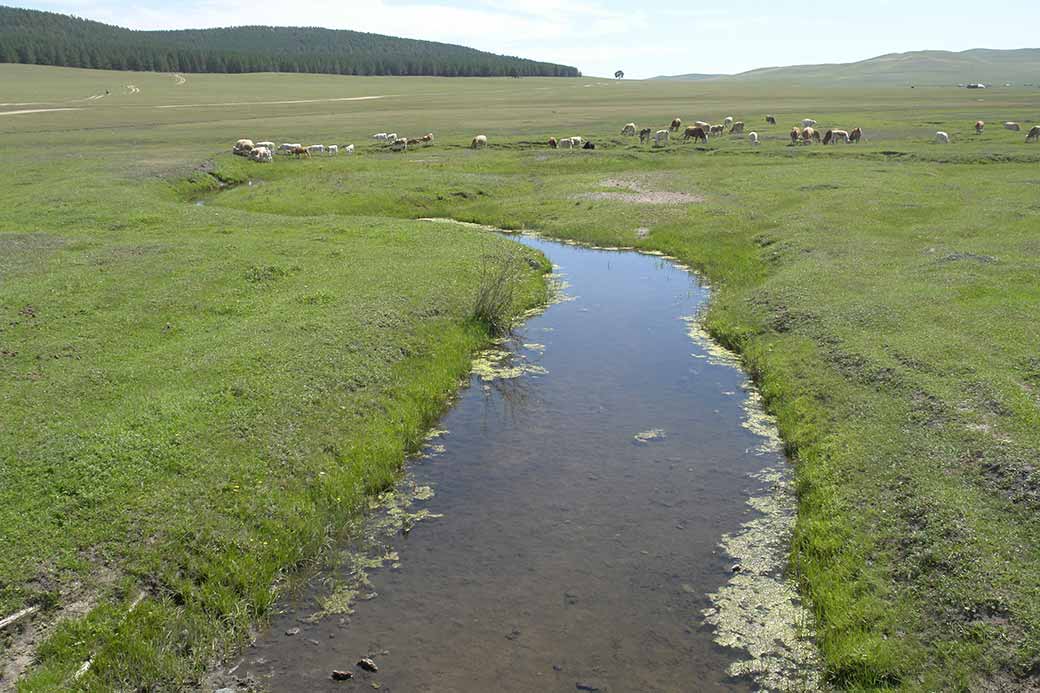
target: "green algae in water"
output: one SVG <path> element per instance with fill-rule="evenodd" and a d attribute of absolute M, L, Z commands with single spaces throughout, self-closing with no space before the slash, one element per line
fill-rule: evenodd
<path fill-rule="evenodd" d="M 510 379 L 517 378 L 525 374 L 546 374 L 547 370 L 540 366 L 526 362 L 520 357 L 507 350 L 501 349 L 489 349 L 478 353 L 472 363 L 471 372 L 485 382 L 501 379 Z"/>
<path fill-rule="evenodd" d="M 651 429 L 635 434 L 632 439 L 638 444 L 647 444 L 653 441 L 658 441 L 666 439 L 666 432 L 662 429 Z"/>

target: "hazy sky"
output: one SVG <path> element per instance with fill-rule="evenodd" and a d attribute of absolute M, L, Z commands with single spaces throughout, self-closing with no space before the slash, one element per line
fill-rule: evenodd
<path fill-rule="evenodd" d="M 5 0 L 7 4 L 66 13 L 137 29 L 214 27 L 253 24 L 309 26 L 350 29 L 463 44 L 484 50 L 574 65 L 587 75 L 606 76 L 621 68 L 632 78 L 691 72 L 735 72 L 766 66 L 859 60 L 885 53 L 922 49 L 1017 48 L 1038 46 L 1036 2 L 1023 0 L 995 0 L 988 2 L 957 0 L 842 0 L 781 2 L 757 0 L 705 2 L 589 0 L 283 0 Z"/>

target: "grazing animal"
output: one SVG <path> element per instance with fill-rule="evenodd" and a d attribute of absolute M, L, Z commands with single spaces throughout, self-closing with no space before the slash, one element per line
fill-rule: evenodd
<path fill-rule="evenodd" d="M 596 149 L 596 145 L 590 141 L 586 141 L 582 147 L 582 148 L 588 150 L 592 150 Z"/>
<path fill-rule="evenodd" d="M 308 153 L 311 154 L 319 154 L 324 153 L 325 149 L 324 145 L 319 144 L 315 144 L 307 147 Z"/>
<path fill-rule="evenodd" d="M 851 131 L 849 135 L 849 139 L 850 143 L 858 143 L 862 136 L 862 131 L 858 126 Z"/>
<path fill-rule="evenodd" d="M 654 146 L 660 147 L 668 144 L 669 140 L 669 130 L 661 129 L 656 132 L 654 136 Z"/>
<path fill-rule="evenodd" d="M 434 139 L 434 135 L 432 132 L 426 134 L 419 138 L 423 143 L 431 143 Z"/>
<path fill-rule="evenodd" d="M 732 126 L 734 122 L 734 118 L 732 117 L 725 117 L 724 120 L 723 125 L 728 128 L 732 127 Z"/>
<path fill-rule="evenodd" d="M 748 141 L 753 145 L 757 145 L 759 142 L 759 137 L 757 132 L 753 131 L 748 134 Z"/>
<path fill-rule="evenodd" d="M 409 141 L 405 138 L 395 138 L 390 146 L 391 151 L 406 151 Z"/>
<path fill-rule="evenodd" d="M 724 129 L 725 129 L 723 125 L 711 125 L 709 129 L 710 135 L 715 136 L 724 134 Z"/>
<path fill-rule="evenodd" d="M 550 137 L 548 141 L 548 146 L 552 149 L 557 149 L 558 147 L 558 143 L 556 138 L 554 137 Z"/>
<path fill-rule="evenodd" d="M 249 158 L 254 161 L 261 163 L 269 163 L 273 161 L 272 149 L 264 146 L 258 146 L 249 151 Z"/>
<path fill-rule="evenodd" d="M 682 126 L 682 122 L 680 118 L 676 117 L 672 121 L 669 129 L 677 132 Z"/>
<path fill-rule="evenodd" d="M 808 144 L 813 141 L 820 142 L 821 138 L 819 132 L 809 125 L 803 129 L 801 134 L 803 143 Z"/>
<path fill-rule="evenodd" d="M 817 123 L 815 119 L 806 118 L 801 121 L 803 126 L 804 127 L 814 127 Z"/>
<path fill-rule="evenodd" d="M 488 141 L 486 135 L 478 135 L 472 139 L 471 146 L 472 149 L 476 149 L 483 148 L 487 147 Z"/>
<path fill-rule="evenodd" d="M 259 147 L 263 147 L 273 151 L 275 150 L 275 146 L 273 142 L 263 141 L 265 142 L 259 142 L 255 143 L 254 148 Z"/>
<path fill-rule="evenodd" d="M 306 147 L 300 146 L 295 146 L 290 153 L 297 158 L 305 157 L 310 158 L 310 153 Z"/>
<path fill-rule="evenodd" d="M 583 139 L 579 136 L 574 136 L 570 138 L 572 142 L 573 148 L 577 148 L 581 147 L 583 143 Z"/>
<path fill-rule="evenodd" d="M 743 121 L 738 121 L 733 123 L 731 129 L 731 134 L 735 135 L 738 134 L 743 134 L 745 125 Z"/>
<path fill-rule="evenodd" d="M 936 142 L 942 144 L 947 144 L 951 141 L 947 132 L 941 131 L 937 131 L 935 134 Z"/>
<path fill-rule="evenodd" d="M 695 121 L 694 126 L 699 127 L 705 130 L 706 132 L 710 130 L 711 124 L 704 121 Z"/>
<path fill-rule="evenodd" d="M 832 143 L 837 144 L 839 140 L 846 144 L 848 144 L 850 140 L 850 136 L 848 132 L 844 130 L 836 129 L 828 131 L 832 136 Z"/>
<path fill-rule="evenodd" d="M 644 144 L 649 142 L 651 140 L 652 132 L 651 128 L 644 128 L 639 131 L 640 144 Z"/>
<path fill-rule="evenodd" d="M 564 149 L 571 149 L 573 145 L 571 138 L 561 138 L 558 143 L 559 148 Z"/>
<path fill-rule="evenodd" d="M 833 135 L 833 130 L 828 129 L 825 134 L 822 141 L 823 145 L 827 145 L 831 142 Z"/>
<path fill-rule="evenodd" d="M 398 139 L 399 139 L 397 133 L 387 133 L 386 141 L 392 143 Z"/>
<path fill-rule="evenodd" d="M 799 128 L 793 127 L 790 132 L 790 137 L 792 144 L 797 143 L 801 132 Z"/>
<path fill-rule="evenodd" d="M 1040 126 L 1034 126 L 1028 131 L 1026 139 L 1026 143 L 1034 143 L 1040 140 Z"/>
<path fill-rule="evenodd" d="M 291 155 L 296 148 L 302 147 L 301 143 L 284 143 L 278 146 L 278 150 L 282 152 L 287 155 Z"/>
<path fill-rule="evenodd" d="M 330 156 L 337 156 L 339 152 L 339 148 L 338 145 L 328 145 L 326 148 L 326 154 Z"/>
<path fill-rule="evenodd" d="M 630 122 L 625 125 L 620 133 L 625 136 L 635 136 L 637 133 L 635 124 Z"/>
<path fill-rule="evenodd" d="M 246 139 L 239 139 L 233 147 L 232 153 L 241 156 L 248 156 L 249 152 L 254 148 L 254 144 L 252 140 Z"/>
<path fill-rule="evenodd" d="M 686 141 L 692 138 L 695 142 L 700 140 L 707 144 L 708 138 L 703 128 L 698 126 L 687 126 L 684 131 L 683 140 Z"/>
<path fill-rule="evenodd" d="M 1003 124 L 1005 129 L 1012 131 L 1020 131 L 1020 125 L 1016 122 L 1006 122 Z"/>
<path fill-rule="evenodd" d="M 767 114 L 766 119 L 767 124 L 772 125 L 776 125 L 776 120 L 774 116 L 772 115 L 768 115 Z"/>
<path fill-rule="evenodd" d="M 387 133 L 377 133 L 372 135 L 372 139 L 379 141 L 387 141 L 388 137 Z"/>
<path fill-rule="evenodd" d="M 341 146 L 342 153 L 345 155 L 350 155 L 354 154 L 355 148 L 355 144 L 349 144 Z"/>
<path fill-rule="evenodd" d="M 412 146 L 420 144 L 423 141 L 419 138 L 407 138 L 406 141 L 407 145 Z"/>
<path fill-rule="evenodd" d="M 975 128 L 976 134 L 982 134 L 985 126 L 985 121 L 978 120 L 975 124 Z"/>

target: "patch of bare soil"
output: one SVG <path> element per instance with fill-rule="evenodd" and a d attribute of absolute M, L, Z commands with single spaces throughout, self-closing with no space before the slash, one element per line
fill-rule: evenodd
<path fill-rule="evenodd" d="M 704 197 L 697 194 L 685 192 L 653 190 L 646 188 L 643 182 L 633 179 L 606 179 L 600 183 L 601 187 L 616 188 L 616 190 L 583 193 L 578 195 L 578 199 L 615 201 L 633 204 L 689 204 L 700 203 L 704 201 Z"/>

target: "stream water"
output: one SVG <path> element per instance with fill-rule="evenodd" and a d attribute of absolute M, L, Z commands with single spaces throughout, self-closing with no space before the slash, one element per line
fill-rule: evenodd
<path fill-rule="evenodd" d="M 412 462 L 400 493 L 384 497 L 358 544 L 347 548 L 341 568 L 323 573 L 289 602 L 233 669 L 272 691 L 576 691 L 743 691 L 776 685 L 778 672 L 805 672 L 809 640 L 799 628 L 797 599 L 781 577 L 791 510 L 784 487 L 784 460 L 742 372 L 708 341 L 696 338 L 695 316 L 709 296 L 694 275 L 666 259 L 641 254 L 583 248 L 531 237 L 516 240 L 539 249 L 560 269 L 565 297 L 526 322 L 513 342 L 479 359 L 475 373 L 421 458 Z M 361 657 L 371 657 L 379 671 L 367 672 L 355 665 Z M 333 681 L 332 670 L 351 671 L 351 681 Z"/>

